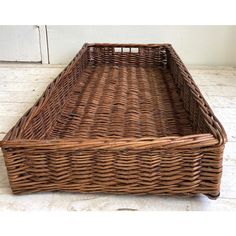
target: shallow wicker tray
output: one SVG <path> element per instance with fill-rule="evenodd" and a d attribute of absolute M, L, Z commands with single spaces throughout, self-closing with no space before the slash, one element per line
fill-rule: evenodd
<path fill-rule="evenodd" d="M 1 143 L 10 182 L 13 193 L 46 191 L 97 192 L 170 195 L 177 194 L 190 196 L 201 193 L 213 198 L 219 197 L 222 168 L 222 157 L 226 136 L 224 130 L 200 92 L 183 63 L 170 44 L 143 45 L 139 44 L 85 44 L 80 51 L 65 69 L 48 87 L 42 96 L 32 108 L 24 115 L 5 137 Z"/>

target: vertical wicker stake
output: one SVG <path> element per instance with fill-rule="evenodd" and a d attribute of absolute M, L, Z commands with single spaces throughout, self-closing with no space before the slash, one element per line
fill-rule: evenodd
<path fill-rule="evenodd" d="M 167 67 L 167 53 L 165 48 L 163 46 L 160 50 L 160 56 L 162 64 L 162 69 L 166 69 Z"/>

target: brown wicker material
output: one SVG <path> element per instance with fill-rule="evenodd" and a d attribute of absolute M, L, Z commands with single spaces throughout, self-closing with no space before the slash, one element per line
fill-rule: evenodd
<path fill-rule="evenodd" d="M 171 195 L 176 194 L 192 196 L 201 193 L 213 198 L 218 197 L 220 192 L 220 183 L 222 171 L 222 157 L 226 136 L 224 129 L 215 116 L 200 92 L 186 68 L 170 44 L 85 44 L 81 50 L 65 69 L 48 87 L 40 99 L 18 122 L 9 132 L 1 143 L 10 182 L 13 193 L 48 191 L 93 192 Z"/>

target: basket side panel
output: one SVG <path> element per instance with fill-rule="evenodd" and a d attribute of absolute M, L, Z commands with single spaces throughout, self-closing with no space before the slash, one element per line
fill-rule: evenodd
<path fill-rule="evenodd" d="M 213 112 L 208 104 L 202 95 L 199 89 L 193 80 L 190 74 L 185 66 L 177 54 L 171 46 L 167 46 L 167 57 L 168 67 L 170 70 L 173 78 L 177 87 L 177 90 L 181 97 L 183 101 L 184 106 L 190 115 L 190 119 L 191 119 L 195 134 L 204 133 L 209 133 L 213 134 L 215 138 L 219 141 L 219 145 L 224 145 L 227 138 L 224 129 L 221 124 L 215 116 Z"/>
<path fill-rule="evenodd" d="M 67 100 L 67 98 L 72 89 L 74 84 L 78 81 L 83 70 L 87 67 L 88 61 L 88 55 L 87 46 L 85 45 L 70 63 L 58 76 L 47 88 L 43 94 L 33 107 L 27 112 L 9 132 L 3 140 L 20 139 L 46 139 L 49 133 L 53 127 L 58 116 Z"/>
<path fill-rule="evenodd" d="M 42 191 L 94 192 L 142 194 L 171 195 L 175 194 L 188 195 L 193 195 L 201 193 L 214 197 L 219 195 L 220 180 L 222 168 L 222 149 L 211 148 L 206 150 L 200 149 L 176 150 L 172 149 L 166 150 L 157 150 L 153 149 L 145 150 L 125 150 L 121 151 L 99 150 L 55 150 L 32 149 L 26 148 L 13 150 L 6 148 L 4 154 L 10 182 L 13 193 L 35 192 Z"/>

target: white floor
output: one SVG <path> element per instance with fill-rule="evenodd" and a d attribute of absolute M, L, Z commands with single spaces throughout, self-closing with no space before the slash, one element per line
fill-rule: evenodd
<path fill-rule="evenodd" d="M 174 197 L 142 196 L 121 196 L 102 194 L 80 194 L 58 193 L 45 193 L 22 195 L 18 196 L 12 195 L 10 190 L 6 171 L 2 154 L 0 150 L 0 210 L 17 210 L 21 211 L 38 210 L 67 210 L 71 211 L 92 210 L 165 210 L 163 211 L 176 210 L 188 211 L 193 210 L 202 210 L 206 211 L 223 210 L 229 211 L 236 210 L 236 68 L 227 67 L 216 67 L 197 66 L 189 68 L 190 72 L 200 88 L 203 94 L 224 126 L 228 135 L 229 142 L 226 145 L 224 156 L 224 164 L 221 191 L 220 197 L 216 200 L 209 200 L 206 196 L 201 196 L 192 198 Z M 24 113 L 27 110 L 31 107 L 47 86 L 59 73 L 65 67 L 60 65 L 56 65 L 0 64 L 0 139 L 2 139 L 6 133 Z"/>

